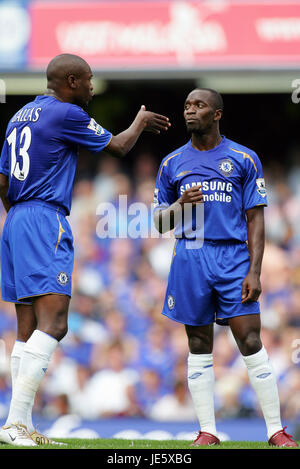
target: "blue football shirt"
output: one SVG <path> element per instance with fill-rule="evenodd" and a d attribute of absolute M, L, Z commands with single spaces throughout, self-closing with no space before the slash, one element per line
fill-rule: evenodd
<path fill-rule="evenodd" d="M 94 153 L 101 152 L 111 140 L 112 134 L 102 127 L 79 106 L 62 102 L 51 96 L 37 96 L 35 100 L 27 104 L 14 115 L 8 124 L 5 139 L 0 158 L 0 172 L 8 176 L 9 180 L 8 200 L 13 204 L 32 199 L 37 199 L 55 204 L 64 207 L 67 213 L 70 213 L 74 181 L 77 165 L 77 160 L 79 147 L 83 147 Z"/>
<path fill-rule="evenodd" d="M 221 142 L 213 149 L 206 151 L 199 151 L 192 146 L 191 140 L 186 144 L 168 155 L 162 161 L 157 176 L 154 197 L 154 210 L 165 208 L 174 203 L 188 188 L 198 185 L 202 190 L 204 204 L 199 204 L 190 211 L 190 215 L 183 219 L 175 228 L 174 233 L 176 238 L 196 239 L 203 239 L 217 241 L 235 240 L 243 242 L 247 241 L 247 230 L 246 211 L 258 205 L 267 205 L 266 189 L 261 163 L 256 153 L 248 148 L 222 136 Z"/>

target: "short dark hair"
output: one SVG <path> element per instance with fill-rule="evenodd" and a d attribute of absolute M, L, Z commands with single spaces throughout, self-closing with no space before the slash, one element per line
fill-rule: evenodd
<path fill-rule="evenodd" d="M 223 111 L 224 110 L 224 106 L 223 99 L 220 93 L 217 91 L 213 89 L 209 88 L 204 88 L 200 87 L 195 89 L 202 91 L 207 91 L 212 95 L 213 101 L 214 106 L 215 110 L 219 110 L 219 109 Z"/>

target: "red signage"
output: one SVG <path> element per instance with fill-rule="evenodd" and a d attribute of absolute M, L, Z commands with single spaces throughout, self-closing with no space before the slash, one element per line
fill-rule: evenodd
<path fill-rule="evenodd" d="M 242 68 L 255 66 L 278 67 L 300 67 L 300 3 L 295 1 L 267 2 L 241 2 L 237 3 L 224 0 L 212 1 L 171 1 L 153 2 L 149 1 L 63 2 L 34 2 L 31 6 L 31 38 L 29 46 L 29 65 L 36 68 L 44 67 L 55 55 L 66 52 L 80 55 L 88 61 L 93 68 L 123 70 L 164 69 Z"/>

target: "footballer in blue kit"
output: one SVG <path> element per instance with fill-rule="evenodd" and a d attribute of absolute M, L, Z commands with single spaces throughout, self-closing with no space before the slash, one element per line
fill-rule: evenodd
<path fill-rule="evenodd" d="M 73 187 L 77 165 L 78 151 L 81 146 L 95 154 L 105 151 L 115 156 L 125 156 L 144 130 L 157 134 L 168 129 L 170 123 L 167 117 L 148 111 L 142 106 L 131 125 L 118 135 L 114 135 L 89 116 L 86 109 L 93 96 L 92 73 L 86 61 L 80 57 L 70 54 L 62 54 L 52 59 L 47 68 L 47 93 L 24 106 L 9 120 L 0 159 L 0 193 L 3 204 L 8 214 L 3 228 L 1 250 L 1 291 L 3 300 L 15 303 L 17 319 L 17 337 L 11 355 L 12 397 L 8 416 L 5 424 L 0 430 L 0 442 L 25 446 L 35 446 L 39 444 L 58 444 L 36 431 L 32 421 L 32 410 L 35 394 L 46 371 L 52 355 L 59 342 L 67 333 L 69 304 L 71 293 L 73 262 L 73 236 L 66 217 L 70 213 Z"/>
<path fill-rule="evenodd" d="M 265 185 L 260 160 L 254 152 L 224 137 L 215 148 L 200 152 L 194 148 L 191 141 L 163 159 L 158 173 L 155 190 L 156 196 L 156 211 L 166 206 L 170 206 L 179 199 L 186 190 L 198 186 L 202 192 L 203 200 L 198 217 L 195 208 L 191 212 L 191 217 L 184 219 L 176 226 L 174 231 L 176 242 L 171 268 L 169 283 L 163 313 L 175 320 L 190 325 L 206 325 L 215 321 L 221 324 L 227 324 L 228 317 L 260 312 L 258 301 L 241 303 L 242 283 L 249 270 L 249 252 L 246 242 L 248 238 L 246 215 L 246 211 L 254 207 L 267 205 Z"/>
<path fill-rule="evenodd" d="M 259 298 L 261 292 L 260 275 L 264 249 L 264 207 L 268 205 L 261 162 L 254 151 L 221 135 L 219 125 L 223 112 L 223 98 L 216 90 L 201 88 L 190 92 L 184 103 L 184 117 L 187 130 L 191 137 L 185 145 L 173 151 L 162 160 L 157 176 L 154 194 L 154 222 L 160 234 L 174 230 L 175 241 L 164 304 L 162 313 L 185 327 L 189 349 L 187 364 L 187 380 L 200 426 L 200 430 L 193 446 L 220 445 L 214 414 L 214 386 L 213 351 L 214 323 L 229 326 L 248 370 L 249 379 L 257 395 L 266 424 L 269 444 L 276 446 L 299 446 L 282 427 L 280 415 L 280 405 L 275 375 L 260 337 L 261 328 Z"/>
<path fill-rule="evenodd" d="M 53 96 L 39 96 L 32 102 L 27 104 L 13 116 L 8 125 L 0 161 L 0 172 L 8 177 L 9 182 L 7 198 L 13 207 L 9 210 L 3 233 L 2 248 L 2 297 L 5 301 L 31 303 L 33 297 L 48 293 L 65 294 L 71 297 L 71 281 L 73 266 L 73 237 L 66 217 L 70 212 L 73 186 L 77 164 L 78 146 L 82 146 L 95 153 L 101 152 L 111 142 L 112 134 L 95 122 L 80 106 L 60 101 Z"/>

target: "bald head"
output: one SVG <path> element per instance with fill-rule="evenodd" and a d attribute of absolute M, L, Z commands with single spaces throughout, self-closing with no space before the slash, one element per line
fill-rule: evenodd
<path fill-rule="evenodd" d="M 90 71 L 90 67 L 86 61 L 80 57 L 72 54 L 62 54 L 53 58 L 48 65 L 46 72 L 48 82 L 56 82 L 65 80 L 68 76 L 72 74 L 79 78 L 81 75 Z"/>
<path fill-rule="evenodd" d="M 92 73 L 89 64 L 82 58 L 76 55 L 70 54 L 60 54 L 52 59 L 48 65 L 46 72 L 47 80 L 47 86 L 50 91 L 62 100 L 74 103 L 74 104 L 85 105 L 89 102 L 92 96 L 92 87 L 91 83 Z"/>

